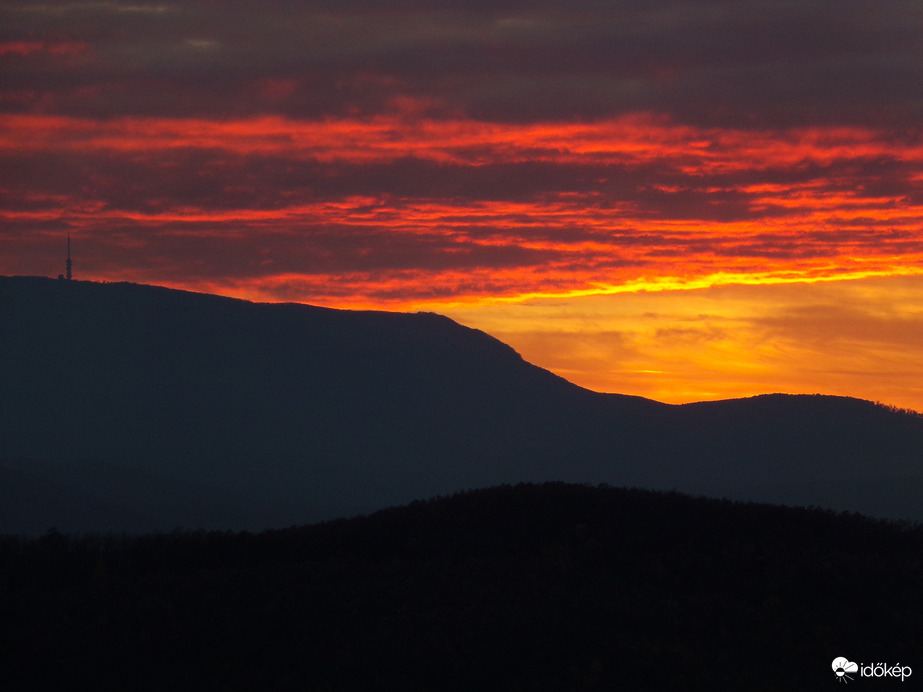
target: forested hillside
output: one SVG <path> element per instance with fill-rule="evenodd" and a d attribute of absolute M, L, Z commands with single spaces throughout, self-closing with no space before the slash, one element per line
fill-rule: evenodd
<path fill-rule="evenodd" d="M 836 683 L 829 663 L 836 657 L 907 664 L 923 675 L 919 614 L 923 609 L 923 532 L 921 528 L 826 511 L 702 499 L 678 494 L 560 484 L 500 486 L 380 511 L 368 517 L 260 533 L 179 532 L 131 537 L 46 535 L 34 541 L 9 537 L 0 541 L 0 605 L 4 664 L 0 669 L 3 689 L 69 689 L 75 681 L 96 690 L 459 690 L 611 690 L 615 689 L 816 690 Z"/>

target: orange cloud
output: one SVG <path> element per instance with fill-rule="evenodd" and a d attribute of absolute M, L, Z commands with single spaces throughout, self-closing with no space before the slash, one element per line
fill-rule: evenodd
<path fill-rule="evenodd" d="M 96 148 L 126 151 L 149 151 L 179 147 L 213 147 L 241 153 L 285 153 L 292 156 L 306 155 L 324 160 L 368 162 L 375 159 L 387 160 L 408 156 L 469 164 L 545 160 L 561 163 L 590 160 L 603 163 L 628 163 L 667 159 L 677 162 L 683 172 L 733 172 L 783 166 L 828 165 L 835 161 L 881 157 L 919 161 L 923 158 L 923 145 L 889 141 L 884 133 L 862 128 L 795 128 L 784 132 L 701 128 L 677 124 L 662 116 L 641 113 L 592 123 L 561 122 L 514 124 L 455 119 L 425 119 L 385 114 L 363 119 L 333 118 L 311 121 L 268 116 L 239 120 L 173 119 L 125 117 L 102 121 L 71 117 L 7 114 L 0 116 L 0 132 L 15 133 L 15 137 L 3 138 L 4 146 L 25 150 L 60 145 L 70 148 Z M 291 88 L 286 81 L 272 81 L 265 86 L 273 91 Z"/>
<path fill-rule="evenodd" d="M 72 41 L 9 41 L 0 43 L 0 58 L 7 56 L 17 56 L 21 57 L 38 54 L 48 54 L 54 56 L 77 56 L 88 52 L 92 49 L 88 43 Z"/>

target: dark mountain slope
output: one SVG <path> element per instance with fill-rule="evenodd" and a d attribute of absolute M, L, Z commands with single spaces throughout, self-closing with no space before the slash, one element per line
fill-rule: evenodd
<path fill-rule="evenodd" d="M 0 686 L 6 689 L 70 689 L 76 679 L 95 690 L 155 689 L 292 690 L 815 690 L 835 687 L 832 658 L 907 665 L 911 689 L 923 658 L 920 623 L 923 531 L 853 515 L 691 498 L 673 493 L 549 484 L 492 488 L 386 510 L 363 518 L 255 534 L 177 533 L 116 539 L 48 534 L 32 542 L 0 537 L 0 636 L 5 644 Z M 877 683 L 904 688 L 894 678 Z"/>
<path fill-rule="evenodd" d="M 261 304 L 147 286 L 0 277 L 0 482 L 0 530 L 43 530 L 54 524 L 62 528 L 171 528 L 176 525 L 236 528 L 277 526 L 372 509 L 437 494 L 506 482 L 556 480 L 609 483 L 773 499 L 823 504 L 900 517 L 914 511 L 923 442 L 923 421 L 856 400 L 824 397 L 772 397 L 675 407 L 635 397 L 594 394 L 527 363 L 498 340 L 437 315 L 339 311 L 300 305 Z M 888 503 L 862 507 L 863 498 L 826 486 L 833 482 L 865 485 L 874 478 Z M 894 505 L 890 493 L 894 484 L 911 492 L 910 504 Z"/>

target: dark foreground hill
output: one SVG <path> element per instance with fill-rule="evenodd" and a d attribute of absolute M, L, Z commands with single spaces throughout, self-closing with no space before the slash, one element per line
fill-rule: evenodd
<path fill-rule="evenodd" d="M 0 276 L 0 532 L 42 532 L 53 526 L 63 530 L 168 530 L 176 526 L 258 530 L 347 515 L 464 489 L 524 481 L 597 482 L 855 510 L 882 516 L 921 518 L 923 419 L 852 398 L 781 395 L 673 407 L 641 398 L 593 393 L 529 364 L 498 340 L 437 315 L 339 311 L 300 305 L 261 304 L 147 286 Z"/>
<path fill-rule="evenodd" d="M 122 690 L 503 690 L 833 690 L 837 680 L 830 663 L 841 655 L 857 663 L 908 667 L 909 679 L 854 679 L 858 689 L 911 689 L 923 670 L 919 617 L 923 604 L 923 530 L 835 512 L 701 499 L 670 493 L 550 484 L 497 487 L 382 511 L 369 517 L 261 533 L 174 533 L 123 538 L 46 535 L 37 540 L 0 539 L 1 685 L 3 689 L 67 689 Z"/>

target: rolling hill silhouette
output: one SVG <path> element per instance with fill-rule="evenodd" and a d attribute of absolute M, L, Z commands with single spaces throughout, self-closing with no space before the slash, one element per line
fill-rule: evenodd
<path fill-rule="evenodd" d="M 54 526 L 62 530 L 167 530 L 178 526 L 234 529 L 275 527 L 364 512 L 438 494 L 504 483 L 562 481 L 676 490 L 739 499 L 822 506 L 896 518 L 923 519 L 918 500 L 923 483 L 923 418 L 859 400 L 839 397 L 768 395 L 749 399 L 672 406 L 636 397 L 592 393 L 528 363 L 502 342 L 438 315 L 345 311 L 290 304 L 263 304 L 135 284 L 105 284 L 26 277 L 0 277 L 0 532 L 40 532 Z"/>
<path fill-rule="evenodd" d="M 830 662 L 840 651 L 863 657 L 881 650 L 916 676 L 923 653 L 920 635 L 923 530 L 852 514 L 699 498 L 672 493 L 551 483 L 493 487 L 382 510 L 367 516 L 262 532 L 193 531 L 134 536 L 69 536 L 51 532 L 36 538 L 0 536 L 0 638 L 4 643 L 0 688 L 8 690 L 68 690 L 78 681 L 93 691 L 218 689 L 226 691 L 507 690 L 551 691 L 646 690 L 816 690 L 837 688 Z M 906 689 L 893 679 L 861 682 L 857 689 Z"/>

